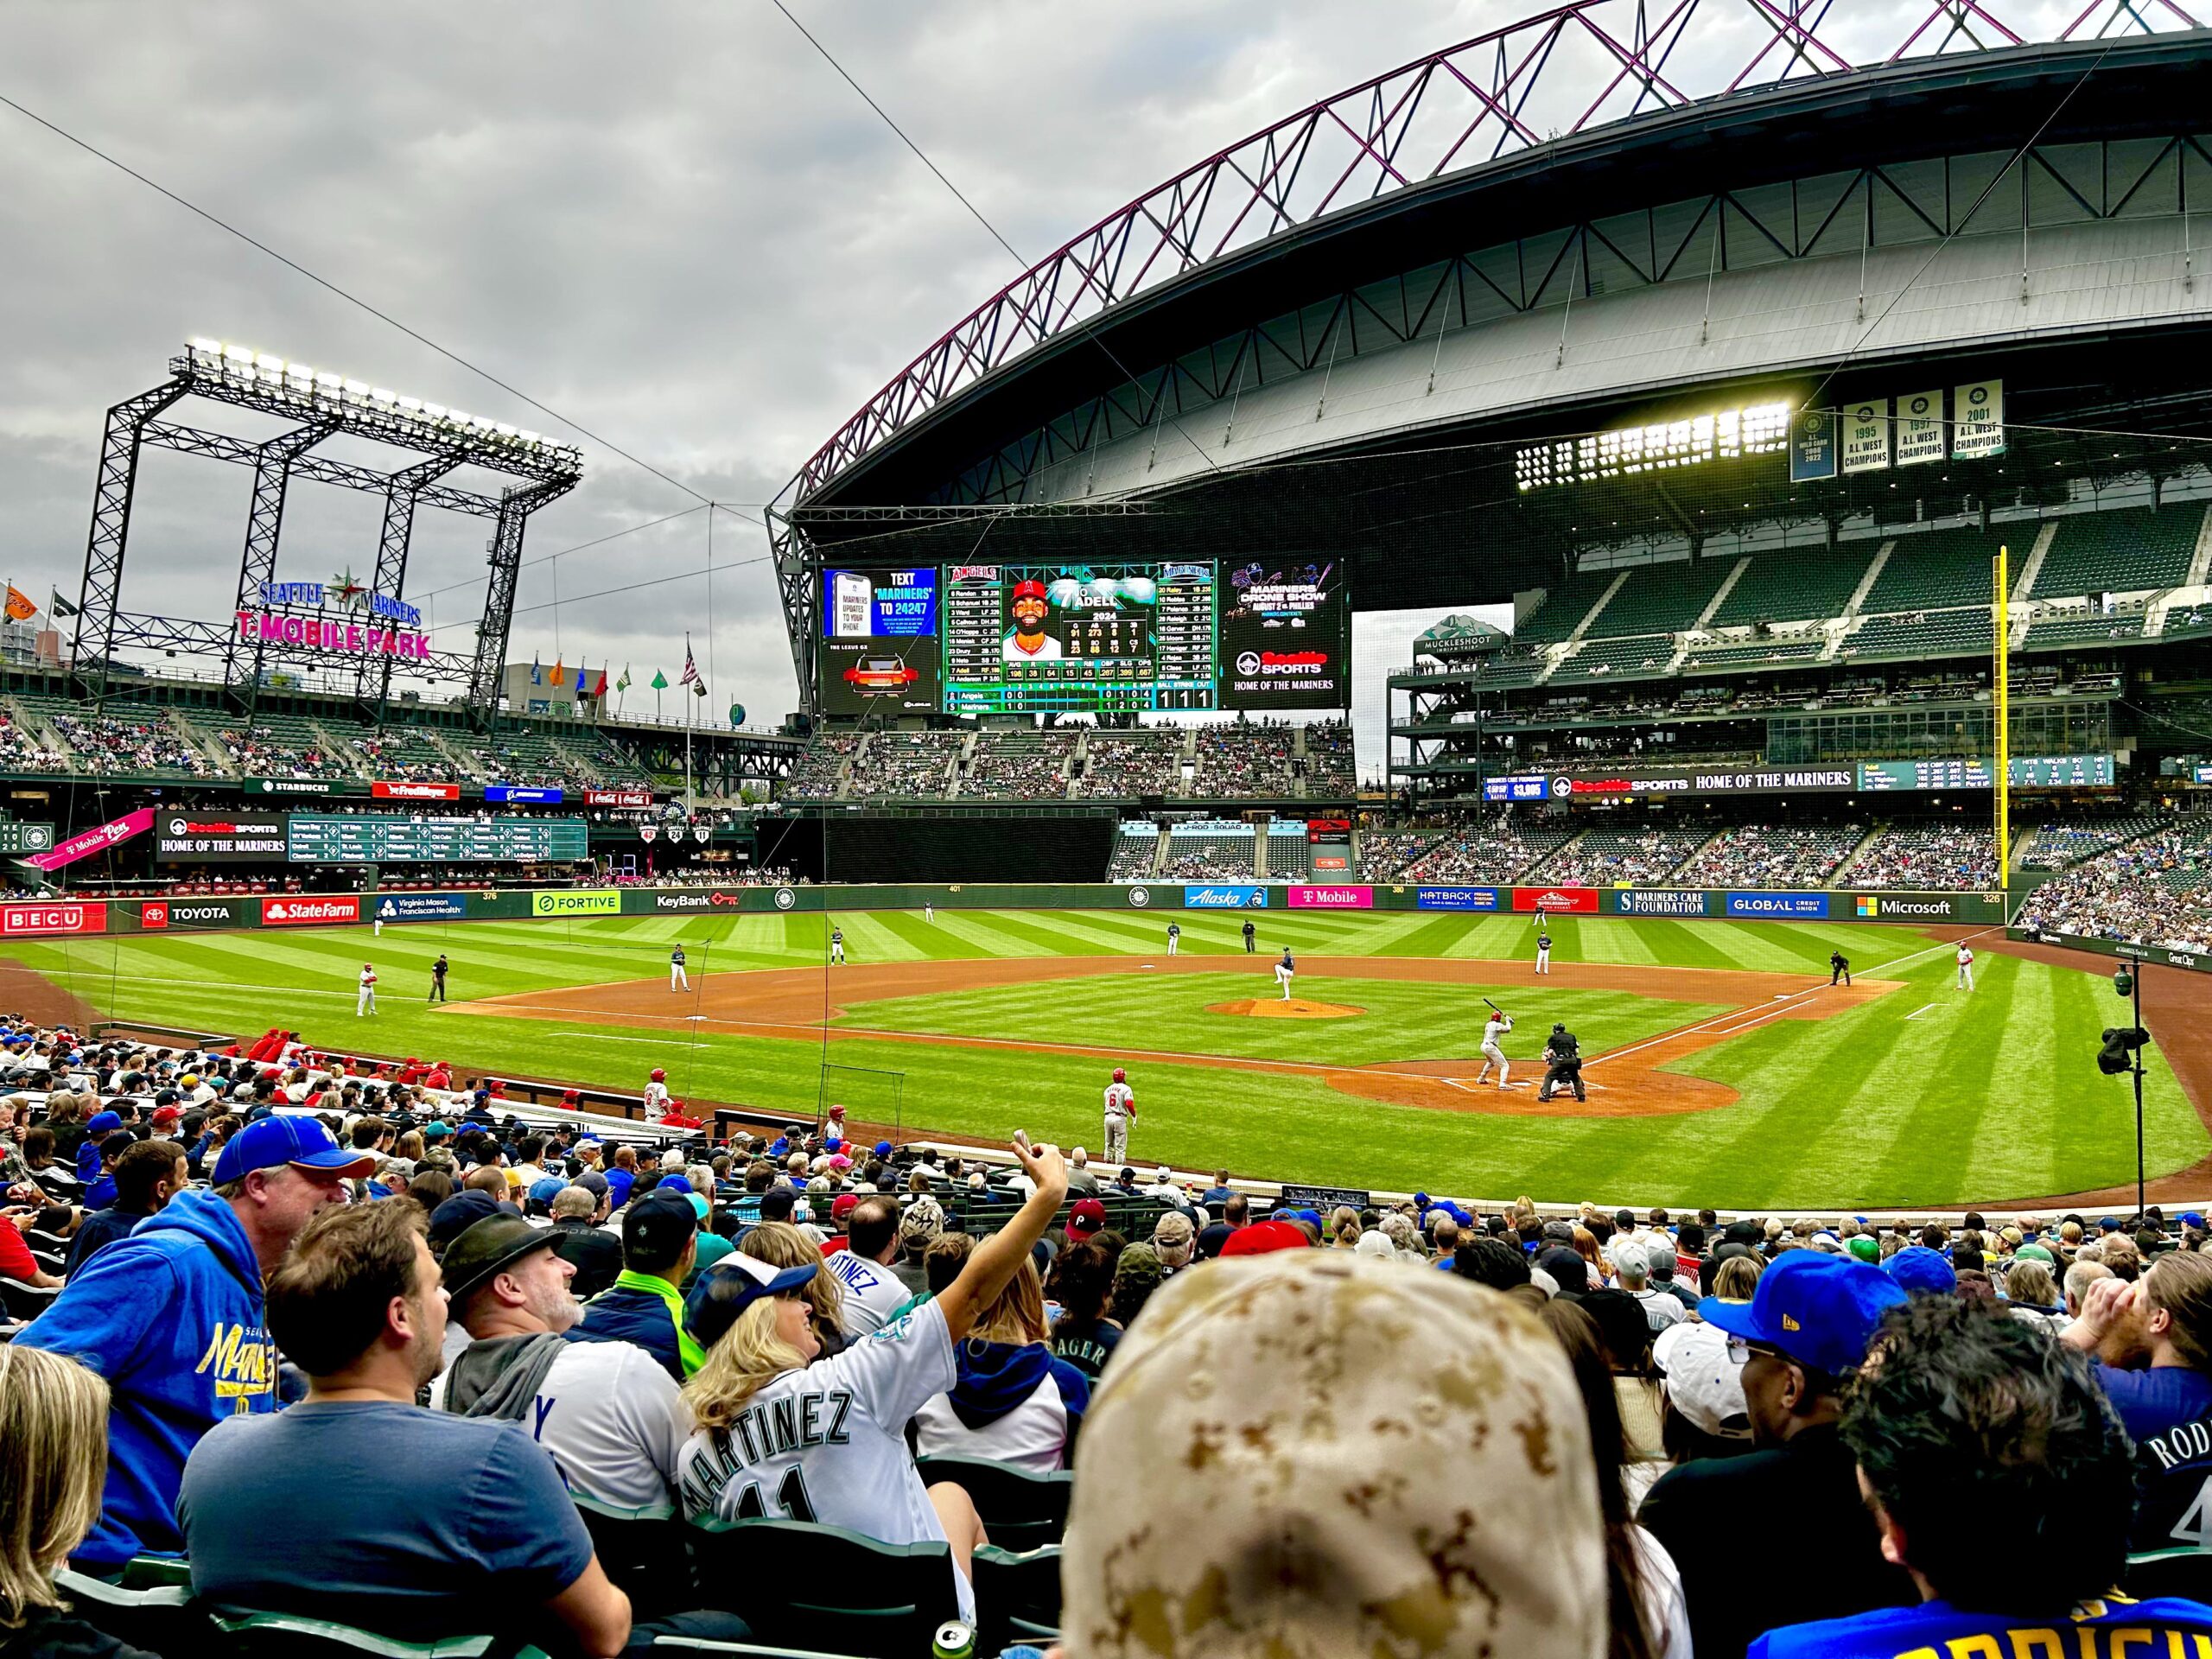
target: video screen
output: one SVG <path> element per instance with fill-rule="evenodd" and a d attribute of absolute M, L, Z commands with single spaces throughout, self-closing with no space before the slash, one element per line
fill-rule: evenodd
<path fill-rule="evenodd" d="M 823 709 L 832 716 L 934 713 L 939 702 L 938 573 L 934 568 L 910 569 L 832 569 L 823 572 L 821 667 Z"/>
<path fill-rule="evenodd" d="M 1196 563 L 958 565 L 944 570 L 944 696 L 948 714 L 976 714 L 1061 710 L 1201 710 L 1218 708 L 1215 565 Z"/>
<path fill-rule="evenodd" d="M 1220 613 L 1220 649 L 1224 667 L 1220 706 L 1233 709 L 1315 709 L 1348 706 L 1350 692 L 1350 607 L 1344 563 L 1321 556 L 1243 563 L 1230 570 Z"/>

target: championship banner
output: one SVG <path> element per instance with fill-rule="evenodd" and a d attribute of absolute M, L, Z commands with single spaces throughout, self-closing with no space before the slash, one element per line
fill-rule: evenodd
<path fill-rule="evenodd" d="M 1790 479 L 1793 483 L 1832 479 L 1837 475 L 1838 419 L 1834 412 L 1822 410 L 1801 411 L 1793 423 L 1790 443 Z"/>
<path fill-rule="evenodd" d="M 42 871 L 52 872 L 149 830 L 155 823 L 155 810 L 150 805 L 67 839 L 48 851 L 32 855 L 26 861 Z"/>
<path fill-rule="evenodd" d="M 1955 389 L 1954 423 L 1951 454 L 1955 459 L 1979 458 L 2004 454 L 2005 448 L 2001 379 L 1961 385 Z"/>
<path fill-rule="evenodd" d="M 1943 461 L 1947 453 L 1942 391 L 1939 391 L 1908 395 L 1897 399 L 1896 464 L 1899 467 Z"/>
<path fill-rule="evenodd" d="M 1841 443 L 1842 472 L 1847 475 L 1885 469 L 1890 464 L 1891 431 L 1891 404 L 1888 398 L 1856 403 L 1843 412 Z"/>

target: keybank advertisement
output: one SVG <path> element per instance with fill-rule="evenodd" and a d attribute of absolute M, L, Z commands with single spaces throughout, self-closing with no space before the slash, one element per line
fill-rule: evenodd
<path fill-rule="evenodd" d="M 1292 886 L 1288 890 L 1288 906 L 1294 909 L 1370 909 L 1373 907 L 1373 890 L 1371 887 Z"/>
<path fill-rule="evenodd" d="M 621 893 L 616 889 L 582 889 L 578 890 L 532 891 L 532 915 L 543 917 L 567 917 L 621 914 Z"/>
<path fill-rule="evenodd" d="M 1630 888 L 1619 890 L 1615 897 L 1618 914 L 1678 917 L 1704 917 L 1707 913 L 1707 893 L 1702 890 L 1649 890 Z"/>
<path fill-rule="evenodd" d="M 374 902 L 373 919 L 379 922 L 403 923 L 464 919 L 467 915 L 466 898 L 462 893 L 408 893 L 385 894 Z"/>
<path fill-rule="evenodd" d="M 1496 912 L 1499 904 L 1498 889 L 1492 887 L 1422 887 L 1416 890 L 1417 908 L 1428 910 L 1472 912 Z"/>
<path fill-rule="evenodd" d="M 1825 919 L 1828 917 L 1830 895 L 1825 893 L 1756 893 L 1728 892 L 1725 896 L 1725 914 L 1730 917 L 1796 919 Z"/>
<path fill-rule="evenodd" d="M 1183 890 L 1183 906 L 1188 909 L 1229 909 L 1268 907 L 1267 888 L 1255 885 L 1209 885 L 1205 886 L 1185 886 Z"/>

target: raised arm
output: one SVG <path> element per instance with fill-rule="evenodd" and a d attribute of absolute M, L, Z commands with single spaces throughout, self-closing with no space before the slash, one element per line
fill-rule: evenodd
<path fill-rule="evenodd" d="M 968 1335 L 981 1311 L 993 1301 L 1019 1270 L 1021 1262 L 1049 1228 L 1067 1191 L 1066 1165 L 1056 1147 L 1031 1147 L 1025 1135 L 1018 1132 L 1012 1144 L 1016 1157 L 1035 1189 L 1008 1224 L 977 1245 L 958 1277 L 936 1300 L 954 1342 Z"/>

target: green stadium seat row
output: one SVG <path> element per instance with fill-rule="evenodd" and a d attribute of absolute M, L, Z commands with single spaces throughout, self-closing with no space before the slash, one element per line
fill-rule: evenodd
<path fill-rule="evenodd" d="M 1810 549 L 1751 556 L 1744 572 L 1712 616 L 1707 626 L 1717 627 L 1758 623 L 1805 621 L 1841 615 L 1878 549 L 1875 544 L 1859 542 L 1833 550 Z"/>
<path fill-rule="evenodd" d="M 1843 643 L 1837 654 L 1840 658 L 1891 657 L 1929 658 L 1963 654 L 1986 654 L 1993 649 L 1993 625 L 1989 607 L 1981 604 L 1928 613 L 1869 616 Z"/>
<path fill-rule="evenodd" d="M 1973 528 L 1953 528 L 1895 537 L 1891 555 L 1860 607 L 1870 613 L 1924 610 L 1991 601 L 1993 593 L 1993 560 L 2000 544 L 2011 545 L 2015 571 L 2024 563 L 2035 530 L 2032 524 L 1986 534 Z"/>
<path fill-rule="evenodd" d="M 2057 527 L 2034 583 L 2033 597 L 2045 597 L 2158 589 L 2177 586 L 2185 580 L 2203 524 L 2206 508 L 2199 502 L 2157 509 L 2142 508 L 2069 517 L 2056 520 Z"/>
<path fill-rule="evenodd" d="M 1674 639 L 1667 634 L 1646 634 L 1626 638 L 1584 641 L 1574 655 L 1560 664 L 1547 683 L 1557 684 L 1590 680 L 1611 680 L 1659 677 L 1667 673 L 1675 652 Z"/>
<path fill-rule="evenodd" d="M 1672 633 L 1693 627 L 1736 563 L 1731 557 L 1712 557 L 1635 567 L 1592 626 L 1589 637 L 1617 638 L 1650 633 Z"/>
<path fill-rule="evenodd" d="M 1818 634 L 1809 639 L 1770 639 L 1748 642 L 1690 647 L 1681 665 L 1682 672 L 1725 668 L 1746 668 L 1809 661 L 1818 658 L 1826 647 L 1826 636 Z"/>

